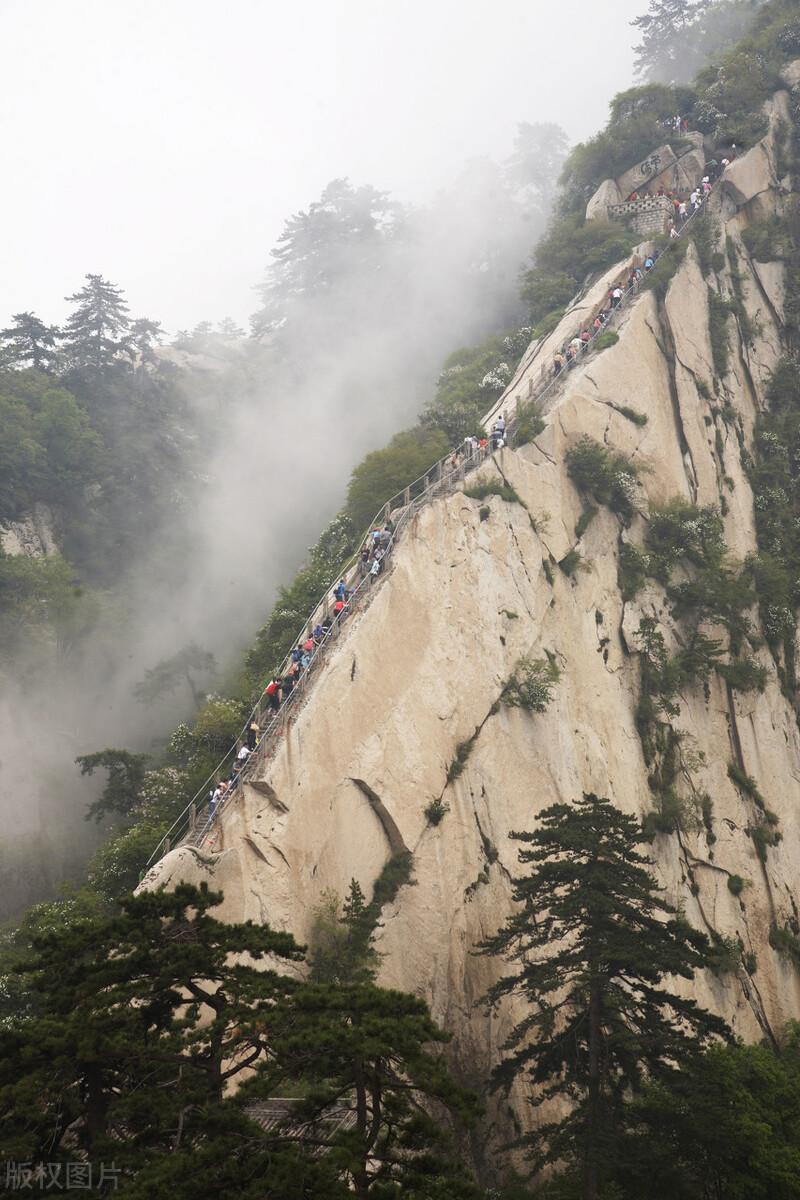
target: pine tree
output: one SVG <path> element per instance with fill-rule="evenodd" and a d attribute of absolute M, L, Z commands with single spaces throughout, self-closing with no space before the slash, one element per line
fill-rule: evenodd
<path fill-rule="evenodd" d="M 642 77 L 651 81 L 671 84 L 685 82 L 693 76 L 695 67 L 694 56 L 690 53 L 692 35 L 691 31 L 701 13 L 714 0 L 650 0 L 648 12 L 634 19 L 632 23 L 641 32 L 642 40 L 636 51 L 636 72 Z"/>
<path fill-rule="evenodd" d="M 512 154 L 506 164 L 506 172 L 510 182 L 515 186 L 524 189 L 528 199 L 538 202 L 543 211 L 547 212 L 552 204 L 561 170 L 569 148 L 567 136 L 559 125 L 547 122 L 531 123 L 523 122 L 518 125 Z"/>
<path fill-rule="evenodd" d="M 86 274 L 86 283 L 80 290 L 66 299 L 76 306 L 64 329 L 65 346 L 72 365 L 80 369 L 100 371 L 119 362 L 119 356 L 130 353 L 131 346 L 128 307 L 123 298 L 123 292 L 99 275 Z"/>
<path fill-rule="evenodd" d="M 371 906 L 367 904 L 359 883 L 354 878 L 343 906 L 336 895 L 326 895 L 316 912 L 315 933 L 312 940 L 311 977 L 314 981 L 337 984 L 363 982 L 373 979 L 382 958 L 374 946 L 376 915 Z"/>
<path fill-rule="evenodd" d="M 276 248 L 271 251 L 273 261 L 259 290 L 264 307 L 253 319 L 254 333 L 274 332 L 295 316 L 299 306 L 321 298 L 328 304 L 333 289 L 350 281 L 354 293 L 362 291 L 379 267 L 382 247 L 392 238 L 401 208 L 371 186 L 353 187 L 347 179 L 337 179 L 326 185 L 319 200 L 287 221 Z M 351 307 L 356 296 L 347 294 L 339 302 Z"/>
<path fill-rule="evenodd" d="M 139 318 L 130 323 L 130 339 L 131 349 L 138 358 L 140 365 L 151 364 L 157 360 L 153 349 L 163 336 L 161 323 L 147 318 Z"/>
<path fill-rule="evenodd" d="M 708 962 L 709 944 L 661 896 L 650 871 L 651 861 L 634 848 L 644 840 L 640 824 L 605 800 L 589 793 L 573 805 L 557 804 L 543 811 L 537 831 L 510 835 L 522 844 L 518 860 L 532 869 L 513 880 L 514 899 L 521 906 L 496 935 L 482 944 L 481 953 L 502 956 L 513 968 L 491 988 L 486 1001 L 494 1007 L 507 995 L 522 995 L 531 1008 L 514 1028 L 505 1047 L 509 1054 L 495 1071 L 494 1085 L 508 1087 L 519 1075 L 540 1086 L 535 1106 L 556 1095 L 571 1104 L 569 1115 L 522 1137 L 534 1171 L 549 1163 L 567 1163 L 580 1177 L 584 1200 L 596 1200 L 615 1156 L 621 1112 L 643 1081 L 669 1078 L 678 1063 L 685 1063 L 711 1036 L 727 1036 L 725 1023 L 667 988 L 666 975 L 689 979 Z"/>
<path fill-rule="evenodd" d="M 77 757 L 75 761 L 79 765 L 82 776 L 92 776 L 97 769 L 107 770 L 107 780 L 100 797 L 90 805 L 86 815 L 87 820 L 93 818 L 97 821 L 111 813 L 126 816 L 133 812 L 139 802 L 145 777 L 148 756 L 117 749 L 107 748 L 100 751 Z"/>
<path fill-rule="evenodd" d="M 276 961 L 286 966 L 303 957 L 290 935 L 250 923 L 224 924 L 209 913 L 223 897 L 182 883 L 172 892 L 147 893 L 124 900 L 119 916 L 86 918 L 33 938 L 34 958 L 21 966 L 37 999 L 35 1012 L 0 1032 L 0 1158 L 27 1161 L 69 1162 L 82 1156 L 116 1162 L 130 1176 L 157 1169 L 159 1158 L 167 1153 L 201 1151 L 211 1140 L 235 1134 L 242 1153 L 258 1131 L 242 1112 L 229 1113 L 226 1097 L 228 1083 L 267 1055 L 270 1010 L 293 983 L 272 966 Z"/>
<path fill-rule="evenodd" d="M 469 1120 L 476 1111 L 475 1097 L 451 1078 L 441 1056 L 431 1051 L 450 1040 L 433 1022 L 424 1000 L 364 982 L 346 984 L 306 984 L 277 1004 L 271 1015 L 272 1060 L 243 1090 L 249 1095 L 303 1094 L 296 1117 L 310 1122 L 310 1143 L 324 1149 L 338 1167 L 340 1178 L 358 1200 L 373 1196 L 388 1200 L 475 1200 L 479 1194 L 468 1175 L 452 1156 L 441 1118 L 442 1111 Z M 353 1121 L 326 1125 L 323 1117 L 346 1109 Z"/>
<path fill-rule="evenodd" d="M 27 367 L 47 372 L 54 370 L 57 359 L 56 341 L 60 335 L 57 326 L 47 326 L 33 312 L 25 312 L 12 315 L 13 325 L 0 331 L 0 366 Z"/>

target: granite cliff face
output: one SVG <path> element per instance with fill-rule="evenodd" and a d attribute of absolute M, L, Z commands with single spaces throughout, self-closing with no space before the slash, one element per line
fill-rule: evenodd
<path fill-rule="evenodd" d="M 309 938 L 314 907 L 328 888 L 342 895 L 354 876 L 368 892 L 389 855 L 404 845 L 413 854 L 413 880 L 383 912 L 381 982 L 424 995 L 437 1019 L 454 1034 L 453 1056 L 466 1078 L 478 1081 L 491 1067 L 520 1008 L 489 1015 L 477 1003 L 502 966 L 471 951 L 503 922 L 511 905 L 509 877 L 517 867 L 509 831 L 532 827 L 541 808 L 594 790 L 641 817 L 654 806 L 635 715 L 640 689 L 639 621 L 650 614 L 678 641 L 662 588 L 651 582 L 626 604 L 617 585 L 618 554 L 625 539 L 642 542 L 649 506 L 677 497 L 722 509 L 729 553 L 739 560 L 756 549 L 752 493 L 742 462 L 781 346 L 784 294 L 782 264 L 752 262 L 740 234 L 750 223 L 782 210 L 789 183 L 779 179 L 781 119 L 788 119 L 788 93 L 776 95 L 771 135 L 730 167 L 711 200 L 721 247 L 731 238 L 739 259 L 738 279 L 727 264 L 705 277 L 691 243 L 662 300 L 645 290 L 620 319 L 620 341 L 572 372 L 547 398 L 544 431 L 521 450 L 503 450 L 481 471 L 505 478 L 525 504 L 453 494 L 424 507 L 399 542 L 387 577 L 368 608 L 353 618 L 278 750 L 225 816 L 214 847 L 174 850 L 154 869 L 144 886 L 204 880 L 224 890 L 229 919 L 252 917 Z M 718 675 L 681 693 L 674 725 L 691 751 L 681 786 L 707 792 L 714 802 L 711 822 L 656 836 L 651 850 L 666 894 L 696 926 L 739 941 L 751 967 L 698 977 L 693 993 L 749 1041 L 778 1034 L 787 1019 L 800 1017 L 800 976 L 768 943 L 770 926 L 796 920 L 800 837 L 800 731 L 767 648 L 755 652 L 769 673 L 765 692 L 734 693 Z M 583 504 L 567 473 L 565 454 L 583 435 L 629 456 L 641 473 L 630 529 L 602 507 L 577 543 L 574 530 Z M 550 371 L 553 351 L 572 335 L 624 264 L 577 301 L 553 335 L 528 351 L 513 382 L 488 419 L 526 399 Z M 552 653 L 562 673 L 547 711 L 537 715 L 495 704 L 521 656 L 543 657 Z M 733 299 L 734 287 L 756 333 L 745 346 L 734 314 L 725 319 L 730 363 L 719 379 L 710 340 L 709 290 Z M 783 837 L 761 860 L 747 831 L 756 817 L 754 804 L 727 776 L 731 760 L 756 779 Z M 461 776 L 446 781 L 458 745 L 475 736 Z M 575 546 L 585 565 L 568 577 L 556 565 Z M 438 798 L 450 807 L 439 825 L 428 824 L 424 809 Z M 523 1127 L 531 1118 L 519 1087 L 510 1100 Z M 647 414 L 647 424 L 638 426 L 613 405 Z M 732 874 L 747 882 L 738 897 L 727 886 Z M 502 1125 L 507 1119 L 505 1101 L 489 1115 Z"/>

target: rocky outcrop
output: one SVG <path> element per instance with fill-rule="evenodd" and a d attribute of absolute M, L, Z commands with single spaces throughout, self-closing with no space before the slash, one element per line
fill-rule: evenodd
<path fill-rule="evenodd" d="M 30 512 L 16 521 L 9 521 L 0 525 L 0 545 L 5 553 L 11 556 L 20 555 L 31 557 L 41 557 L 58 552 L 58 548 L 53 531 L 53 517 L 48 507 L 41 503 L 37 503 Z"/>
<path fill-rule="evenodd" d="M 449 495 L 420 510 L 395 550 L 388 578 L 364 612 L 355 614 L 278 749 L 264 767 L 263 788 L 250 784 L 225 815 L 219 845 L 173 852 L 151 873 L 147 885 L 206 880 L 224 889 L 230 918 L 264 920 L 305 940 L 313 933 L 313 910 L 328 889 L 343 894 L 354 876 L 366 892 L 401 844 L 413 855 L 413 878 L 383 910 L 379 936 L 383 983 L 419 993 L 454 1036 L 453 1054 L 465 1079 L 483 1080 L 521 1008 L 512 1003 L 489 1015 L 478 1002 L 503 967 L 472 952 L 508 916 L 516 853 L 508 832 L 533 827 L 542 808 L 593 790 L 640 817 L 654 804 L 636 718 L 640 681 L 636 631 L 643 615 L 656 614 L 673 637 L 662 590 L 653 583 L 626 604 L 616 578 L 621 537 L 642 541 L 648 506 L 676 497 L 721 508 L 730 553 L 740 559 L 755 548 L 752 495 L 742 458 L 750 451 L 770 372 L 781 354 L 782 267 L 751 263 L 741 237 L 755 196 L 759 212 L 781 206 L 773 140 L 742 157 L 728 185 L 711 200 L 722 240 L 729 236 L 739 256 L 736 279 L 727 266 L 706 278 L 691 245 L 662 300 L 647 291 L 624 313 L 617 345 L 588 359 L 555 387 L 546 400 L 546 428 L 533 444 L 501 452 L 481 470 L 511 485 L 522 502 Z M 721 678 L 684 690 L 674 728 L 683 735 L 685 785 L 712 802 L 704 819 L 653 841 L 654 867 L 668 897 L 698 927 L 740 943 L 747 967 L 699 976 L 691 992 L 748 1040 L 777 1036 L 787 1019 L 800 1017 L 800 976 L 769 944 L 769 926 L 798 920 L 796 883 L 800 852 L 800 730 L 766 648 L 756 653 L 769 674 L 764 694 L 733 692 Z M 565 468 L 565 451 L 584 435 L 628 455 L 640 472 L 636 519 L 623 535 L 616 517 L 602 508 L 578 540 L 574 531 L 583 506 Z M 532 346 L 488 420 L 538 392 L 557 347 L 628 268 L 621 263 L 575 304 L 553 335 Z M 562 673 L 547 711 L 535 715 L 497 703 L 520 657 L 552 655 Z M 716 373 L 710 335 L 709 289 L 730 300 L 734 289 L 756 332 L 745 346 L 733 314 L 727 318 L 729 364 L 723 379 Z M 732 760 L 756 780 L 783 836 L 760 860 L 748 831 L 756 817 L 753 801 L 727 775 Z M 516 1118 L 524 1127 L 532 1118 L 522 1087 L 510 1095 Z M 572 548 L 581 555 L 580 568 L 567 575 L 557 565 Z M 430 824 L 425 810 L 433 801 L 448 806 L 441 823 Z M 490 1104 L 489 1119 L 507 1129 L 508 1110 Z M 470 749 L 459 775 L 448 769 L 467 743 Z M 647 417 L 641 426 L 620 410 L 627 407 Z"/>
<path fill-rule="evenodd" d="M 610 179 L 603 181 L 590 200 L 586 210 L 586 220 L 609 220 L 609 207 L 625 201 L 632 192 L 645 189 L 654 195 L 662 184 L 667 191 L 680 192 L 691 191 L 703 177 L 705 160 L 703 134 L 696 132 L 690 132 L 682 136 L 691 143 L 691 148 L 677 155 L 669 145 L 661 146 L 614 180 Z"/>

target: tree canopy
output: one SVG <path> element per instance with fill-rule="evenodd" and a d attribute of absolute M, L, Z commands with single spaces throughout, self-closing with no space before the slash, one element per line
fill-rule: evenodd
<path fill-rule="evenodd" d="M 710 945 L 661 895 L 649 869 L 652 861 L 635 849 L 645 839 L 639 823 L 596 794 L 586 794 L 572 804 L 555 804 L 541 813 L 537 830 L 510 835 L 521 844 L 518 861 L 530 871 L 513 879 L 513 896 L 518 905 L 503 928 L 481 945 L 482 953 L 502 956 L 512 967 L 490 990 L 487 1003 L 495 1006 L 507 995 L 520 994 L 529 1008 L 507 1040 L 505 1057 L 494 1073 L 494 1085 L 507 1087 L 520 1075 L 539 1086 L 535 1106 L 557 1096 L 569 1104 L 568 1115 L 542 1124 L 521 1138 L 535 1170 L 548 1163 L 566 1163 L 580 1180 L 584 1200 L 596 1200 L 609 1178 L 619 1149 L 619 1127 L 629 1100 L 647 1081 L 671 1079 L 679 1063 L 685 1066 L 711 1037 L 727 1037 L 726 1024 L 668 987 L 666 977 L 690 979 L 709 962 Z"/>

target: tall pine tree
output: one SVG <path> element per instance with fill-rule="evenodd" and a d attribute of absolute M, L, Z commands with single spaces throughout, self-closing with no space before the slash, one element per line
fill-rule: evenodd
<path fill-rule="evenodd" d="M 640 824 L 597 795 L 588 794 L 571 805 L 557 804 L 542 812 L 538 830 L 510 835 L 522 844 L 518 860 L 532 869 L 513 880 L 514 899 L 520 906 L 496 935 L 482 944 L 481 953 L 502 956 L 513 968 L 491 988 L 486 1001 L 493 1007 L 508 995 L 522 995 L 530 1010 L 514 1028 L 505 1047 L 509 1054 L 495 1072 L 494 1085 L 507 1087 L 520 1076 L 540 1088 L 533 1105 L 558 1096 L 570 1105 L 569 1114 L 522 1137 L 534 1171 L 549 1163 L 566 1163 L 579 1178 L 584 1200 L 597 1200 L 618 1151 L 620 1119 L 628 1100 L 646 1080 L 666 1079 L 711 1037 L 726 1037 L 726 1023 L 673 992 L 664 981 L 669 975 L 689 979 L 708 962 L 709 944 L 661 896 L 649 869 L 652 861 L 634 848 L 644 840 Z"/>
<path fill-rule="evenodd" d="M 12 315 L 13 325 L 0 331 L 0 365 L 21 368 L 29 368 L 49 372 L 54 369 L 57 361 L 56 341 L 60 335 L 57 326 L 48 326 L 33 313 L 28 311 Z"/>
<path fill-rule="evenodd" d="M 131 347 L 128 307 L 123 298 L 123 292 L 99 275 L 87 274 L 84 286 L 78 292 L 65 298 L 76 306 L 64 329 L 65 347 L 72 365 L 77 368 L 98 371 L 111 367 L 121 354 L 129 354 Z"/>

